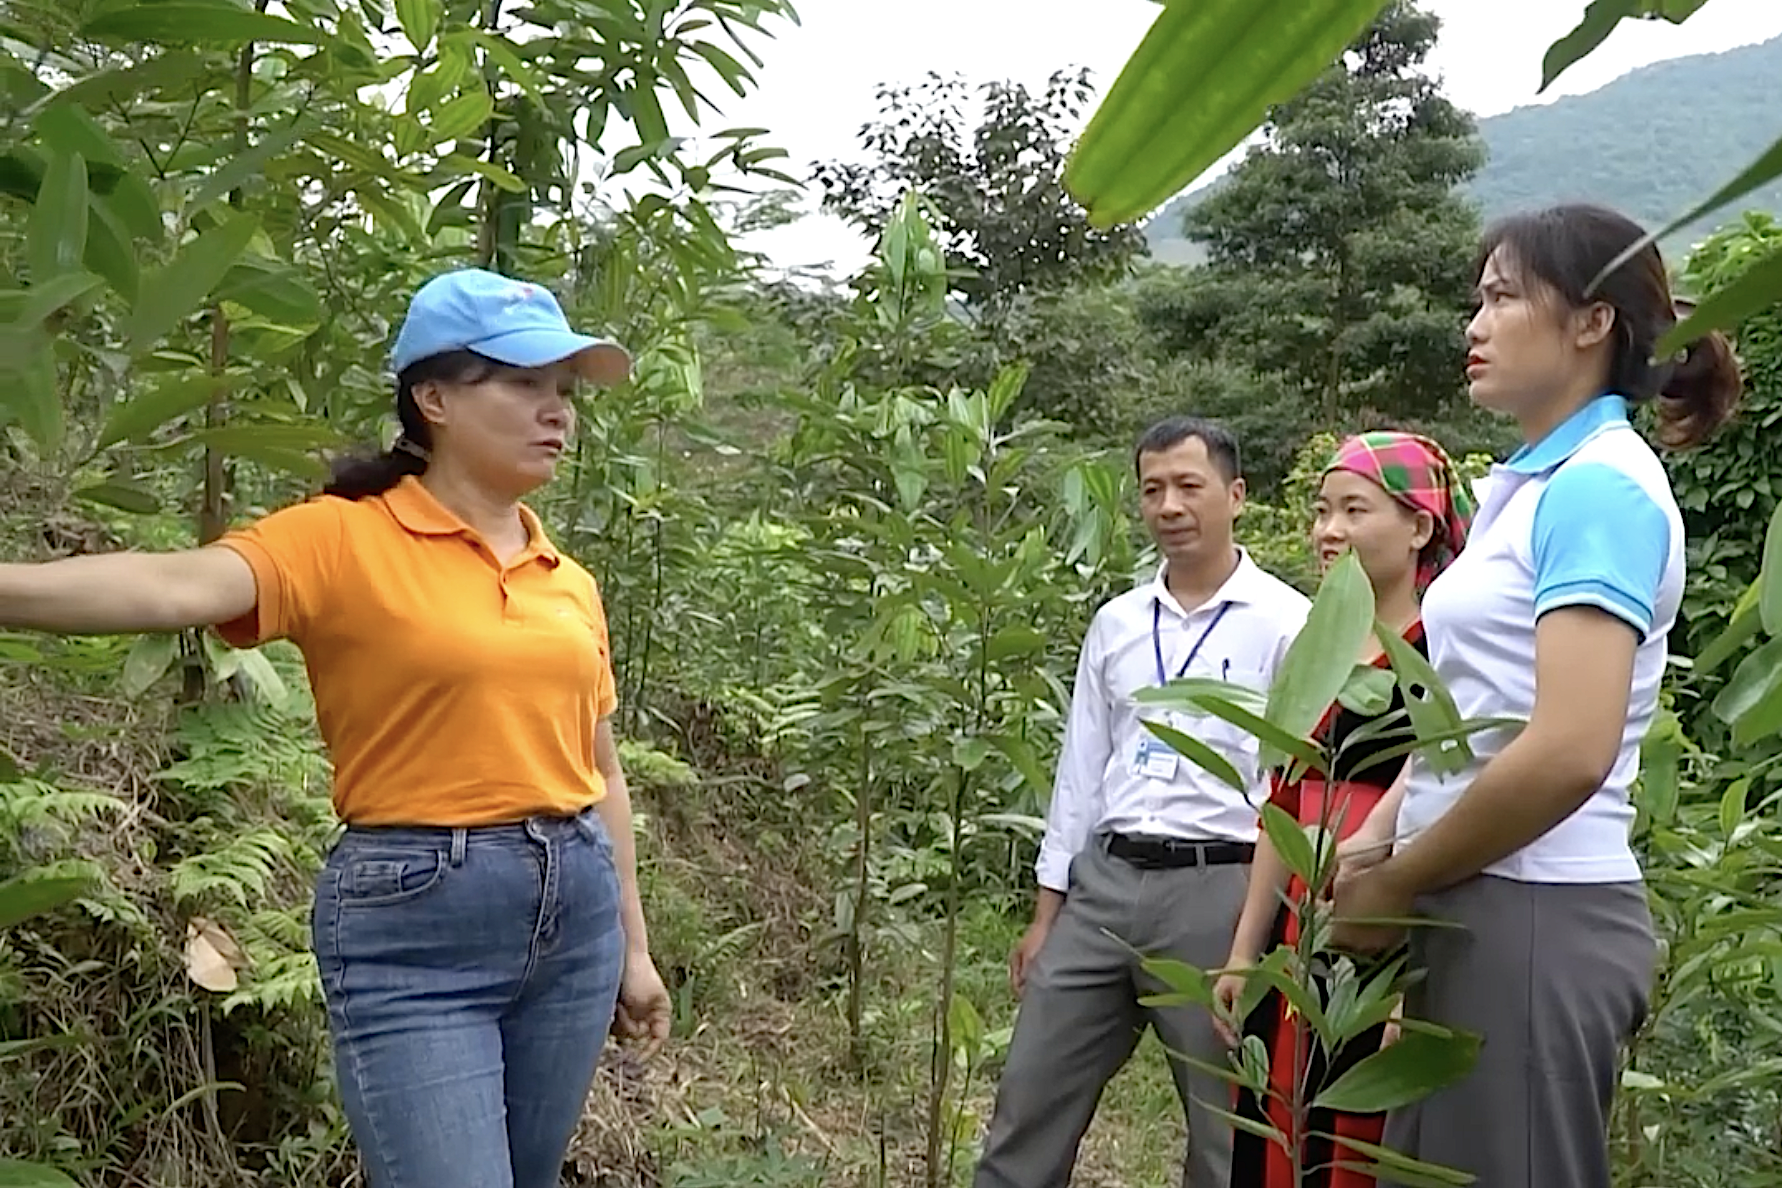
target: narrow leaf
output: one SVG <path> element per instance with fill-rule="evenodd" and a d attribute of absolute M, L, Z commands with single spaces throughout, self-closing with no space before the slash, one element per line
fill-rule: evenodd
<path fill-rule="evenodd" d="M 1764 580 L 1761 572 L 1759 578 L 1748 586 L 1736 604 L 1727 627 L 1707 645 L 1694 660 L 1694 672 L 1701 676 L 1715 671 L 1756 635 L 1762 625 L 1759 602 L 1763 592 Z M 1782 570 L 1776 570 L 1778 584 L 1782 586 Z M 1773 518 L 1770 532 L 1775 532 L 1775 522 Z M 1766 537 L 1766 557 L 1769 551 Z"/>
<path fill-rule="evenodd" d="M 1318 886 L 1318 858 L 1306 833 L 1298 821 L 1273 802 L 1263 804 L 1261 814 L 1265 833 L 1288 870 L 1310 886 Z"/>
<path fill-rule="evenodd" d="M 1378 1168 L 1389 1174 L 1383 1177 L 1388 1182 L 1401 1182 L 1408 1186 L 1415 1185 L 1419 1188 L 1462 1188 L 1475 1182 L 1475 1177 L 1468 1173 L 1422 1162 L 1400 1153 L 1356 1138 L 1314 1132 L 1313 1137 L 1329 1140 L 1374 1160 Z"/>
<path fill-rule="evenodd" d="M 34 284 L 26 292 L 26 300 L 17 317 L 17 324 L 21 326 L 39 326 L 55 313 L 92 295 L 104 285 L 103 279 L 83 270 L 68 271 L 41 284 Z"/>
<path fill-rule="evenodd" d="M 80 30 L 83 37 L 116 43 L 145 41 L 177 47 L 207 44 L 238 44 L 250 41 L 326 46 L 330 40 L 329 31 L 317 25 L 303 25 L 281 17 L 221 4 L 168 2 L 137 5 L 100 15 Z"/>
<path fill-rule="evenodd" d="M 1655 348 L 1655 354 L 1661 358 L 1669 357 L 1713 330 L 1731 330 L 1750 317 L 1782 302 L 1782 249 L 1772 249 L 1766 256 L 1751 267 L 1730 285 L 1711 294 L 1696 307 L 1690 315 L 1662 336 Z"/>
<path fill-rule="evenodd" d="M 0 412 L 9 410 L 18 423 L 44 453 L 49 454 L 59 449 L 65 433 L 65 420 L 60 394 L 53 338 L 38 325 L 0 327 Z"/>
<path fill-rule="evenodd" d="M 87 502 L 109 507 L 136 515 L 153 515 L 161 510 L 160 502 L 154 493 L 139 486 L 114 480 L 79 488 L 73 492 L 74 496 Z"/>
<path fill-rule="evenodd" d="M 1472 1069 L 1481 1046 L 1479 1037 L 1458 1032 L 1444 1038 L 1414 1032 L 1403 1034 L 1399 1040 L 1356 1064 L 1317 1095 L 1313 1108 L 1350 1113 L 1377 1113 L 1400 1108 L 1458 1081 Z"/>
<path fill-rule="evenodd" d="M 121 442 L 142 439 L 182 416 L 205 405 L 219 388 L 231 386 L 245 377 L 246 372 L 234 371 L 218 375 L 201 372 L 181 372 L 172 374 L 114 406 L 96 445 L 99 450 Z"/>
<path fill-rule="evenodd" d="M 458 96 L 437 109 L 429 122 L 428 131 L 433 143 L 441 143 L 466 137 L 484 128 L 493 112 L 493 101 L 489 93 L 479 85 L 474 89 Z"/>
<path fill-rule="evenodd" d="M 1375 606 L 1371 584 L 1352 551 L 1339 559 L 1329 570 L 1319 588 L 1304 626 L 1291 644 L 1269 689 L 1267 720 L 1297 738 L 1307 738 L 1347 682 L 1356 658 L 1374 625 Z"/>
<path fill-rule="evenodd" d="M 184 318 L 200 307 L 244 252 L 259 228 L 257 216 L 238 215 L 216 225 L 182 247 L 169 264 L 145 278 L 127 324 L 127 336 L 134 351 L 141 352 L 161 339 Z"/>
<path fill-rule="evenodd" d="M 300 114 L 287 125 L 265 136 L 245 152 L 230 158 L 228 163 L 205 178 L 192 193 L 188 204 L 194 208 L 200 208 L 222 197 L 263 173 L 268 162 L 287 151 L 295 143 L 317 127 L 316 121 L 309 114 Z"/>
<path fill-rule="evenodd" d="M 1163 724 L 1147 721 L 1143 725 L 1185 759 L 1201 767 L 1236 790 L 1243 792 L 1247 787 L 1246 781 L 1228 760 L 1205 744 Z"/>
<path fill-rule="evenodd" d="M 1782 635 L 1782 503 L 1772 515 L 1766 531 L 1760 577 L 1761 588 L 1759 598 L 1760 617 L 1764 631 L 1771 636 Z"/>
<path fill-rule="evenodd" d="M 521 87 L 528 95 L 541 104 L 546 102 L 541 81 L 538 75 L 521 57 L 512 43 L 500 37 L 493 36 L 481 30 L 472 29 L 464 31 L 467 38 L 484 49 L 490 61 L 494 63 L 505 77 Z"/>
<path fill-rule="evenodd" d="M 395 0 L 395 11 L 397 19 L 407 39 L 417 54 L 424 53 L 432 42 L 443 16 L 442 0 Z"/>
<path fill-rule="evenodd" d="M 1637 0 L 1592 0 L 1577 26 L 1550 46 L 1543 58 L 1542 81 L 1536 93 L 1544 92 L 1566 69 L 1591 53 L 1609 36 L 1622 19 L 1634 16 L 1638 5 Z"/>
<path fill-rule="evenodd" d="M 237 303 L 286 327 L 305 328 L 319 324 L 324 313 L 318 294 L 301 275 L 290 267 L 251 257 L 242 260 L 230 270 L 214 293 L 215 298 Z"/>
<path fill-rule="evenodd" d="M 1746 814 L 1746 802 L 1749 791 L 1749 780 L 1738 780 L 1730 784 L 1723 794 L 1719 807 L 1718 818 L 1721 833 L 1729 842 Z"/>
<path fill-rule="evenodd" d="M 41 284 L 80 267 L 86 250 L 89 216 L 88 172 L 85 159 L 77 153 L 58 154 L 49 159 L 26 229 L 27 258 L 34 284 Z"/>
<path fill-rule="evenodd" d="M 1088 210 L 1093 224 L 1106 227 L 1136 219 L 1168 200 L 1243 140 L 1264 118 L 1269 108 L 1292 98 L 1335 60 L 1384 7 L 1388 0 L 1199 0 L 1165 6 L 1095 113 L 1067 165 L 1065 180 L 1070 193 Z"/>

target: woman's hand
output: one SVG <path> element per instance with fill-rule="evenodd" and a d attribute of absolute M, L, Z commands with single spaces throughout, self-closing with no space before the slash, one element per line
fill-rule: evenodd
<path fill-rule="evenodd" d="M 639 1044 L 643 1058 L 649 1059 L 659 1051 L 669 1035 L 672 1016 L 672 1007 L 667 989 L 653 961 L 648 954 L 627 956 L 612 1026 L 612 1032 L 622 1040 Z"/>
<path fill-rule="evenodd" d="M 1236 970 L 1220 975 L 1213 988 L 1214 1008 L 1211 1013 L 1216 1033 L 1228 1047 L 1236 1048 L 1241 1041 L 1242 1020 L 1237 1017 L 1236 1012 L 1247 981 L 1246 974 Z M 1228 966 L 1239 964 L 1232 962 Z"/>
<path fill-rule="evenodd" d="M 1364 953 L 1381 952 L 1400 942 L 1404 936 L 1404 926 L 1362 922 L 1382 920 L 1401 920 L 1410 917 L 1416 894 L 1415 890 L 1400 878 L 1400 871 L 1391 862 L 1379 862 L 1346 877 L 1340 874 L 1334 888 L 1334 914 L 1332 942 L 1336 947 Z"/>

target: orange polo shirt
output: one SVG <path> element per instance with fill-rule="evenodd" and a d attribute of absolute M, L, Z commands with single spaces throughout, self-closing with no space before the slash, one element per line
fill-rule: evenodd
<path fill-rule="evenodd" d="M 520 509 L 531 538 L 527 549 L 504 566 L 472 531 L 411 476 L 385 494 L 354 501 L 326 495 L 280 511 L 220 539 L 251 565 L 259 592 L 254 612 L 217 630 L 232 646 L 247 647 L 286 637 L 302 650 L 315 698 L 318 726 L 334 763 L 334 806 L 341 820 L 360 825 L 474 826 L 515 821 L 534 814 L 573 814 L 601 799 L 606 787 L 593 762 L 595 724 L 617 706 L 607 626 L 597 585 L 585 569 L 556 552 L 530 509 Z"/>

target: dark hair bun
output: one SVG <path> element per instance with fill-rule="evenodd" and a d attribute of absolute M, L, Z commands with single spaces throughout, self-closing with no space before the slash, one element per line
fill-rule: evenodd
<path fill-rule="evenodd" d="M 1668 449 L 1688 449 L 1700 446 L 1731 418 L 1742 393 L 1743 381 L 1739 365 L 1727 336 L 1715 331 L 1690 344 L 1663 383 L 1656 404 L 1659 441 Z"/>

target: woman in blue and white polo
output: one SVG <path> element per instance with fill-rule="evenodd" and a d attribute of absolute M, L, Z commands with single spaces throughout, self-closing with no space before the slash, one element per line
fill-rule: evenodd
<path fill-rule="evenodd" d="M 1490 475 L 1467 549 L 1428 590 L 1423 609 L 1431 662 L 1466 717 L 1514 716 L 1527 727 L 1474 737 L 1475 762 L 1446 778 L 1420 762 L 1353 841 L 1336 893 L 1338 916 L 1357 920 L 1405 917 L 1413 909 L 1464 926 L 1413 929 L 1412 962 L 1429 976 L 1412 990 L 1405 1014 L 1484 1035 L 1479 1063 L 1462 1082 L 1390 1118 L 1385 1145 L 1416 1158 L 1469 1172 L 1489 1188 L 1608 1188 L 1607 1126 L 1620 1048 L 1644 1019 L 1657 952 L 1640 870 L 1628 840 L 1640 743 L 1657 706 L 1668 640 L 1681 600 L 1685 572 L 1683 527 L 1662 462 L 1629 420 L 1629 406 L 1655 401 L 1657 439 L 1669 449 L 1699 445 L 1732 414 L 1742 383 L 1728 342 L 1714 333 L 1671 360 L 1653 360 L 1655 342 L 1677 319 L 1659 251 L 1647 246 L 1592 289 L 1594 278 L 1643 235 L 1640 227 L 1608 209 L 1568 205 L 1507 220 L 1488 233 L 1480 258 L 1477 313 L 1468 327 L 1467 375 L 1474 401 L 1518 420 L 1526 444 Z M 1391 930 L 1344 923 L 1337 941 L 1368 950 L 1394 939 Z"/>

